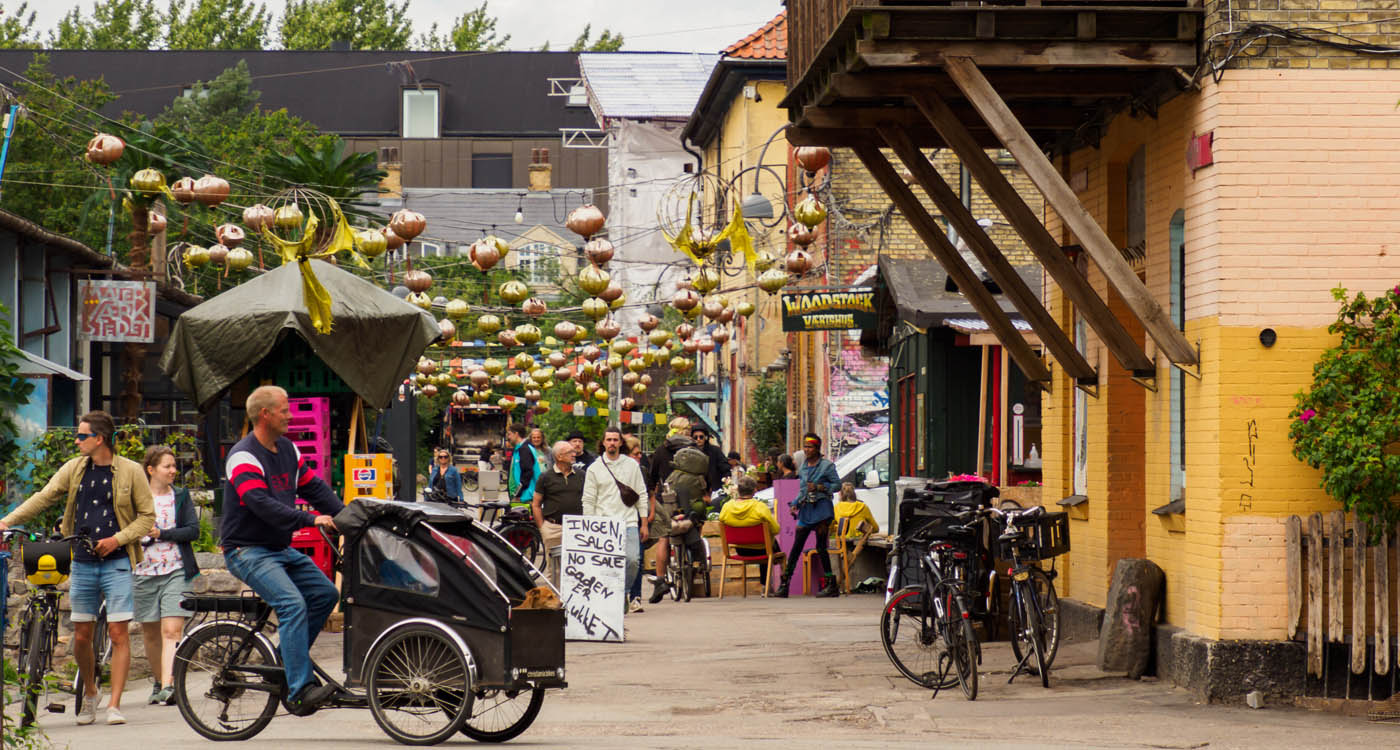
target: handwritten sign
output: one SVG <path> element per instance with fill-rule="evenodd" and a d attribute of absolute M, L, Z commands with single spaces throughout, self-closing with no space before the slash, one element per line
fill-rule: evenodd
<path fill-rule="evenodd" d="M 563 519 L 561 592 L 566 616 L 566 639 L 622 642 L 625 598 L 626 570 L 625 530 L 623 522 L 603 517 L 565 515 Z"/>
<path fill-rule="evenodd" d="M 117 281 L 84 279 L 78 281 L 78 292 L 81 303 L 81 335 L 92 341 L 123 342 L 154 342 L 156 310 L 156 286 L 154 282 Z"/>

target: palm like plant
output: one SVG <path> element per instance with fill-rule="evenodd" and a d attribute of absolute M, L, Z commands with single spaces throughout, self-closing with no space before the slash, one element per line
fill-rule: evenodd
<path fill-rule="evenodd" d="M 264 161 L 263 170 L 268 176 L 285 181 L 288 185 L 313 189 L 335 200 L 346 214 L 368 219 L 373 215 L 366 209 L 378 205 L 378 201 L 366 196 L 386 191 L 379 184 L 389 174 L 378 167 L 376 154 L 369 152 L 346 154 L 346 143 L 338 138 L 320 140 L 313 148 L 301 143 L 294 145 L 291 153 L 270 154 Z"/>

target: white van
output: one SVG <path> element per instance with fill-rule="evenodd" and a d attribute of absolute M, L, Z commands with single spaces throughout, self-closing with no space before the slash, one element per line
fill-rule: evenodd
<path fill-rule="evenodd" d="M 873 516 L 879 524 L 881 533 L 888 533 L 890 529 L 888 516 L 889 504 L 888 486 L 891 474 L 890 459 L 890 437 L 887 433 L 864 443 L 835 460 L 837 472 L 843 482 L 851 482 L 855 487 L 858 498 L 867 504 Z M 771 507 L 774 502 L 774 491 L 770 488 L 758 492 L 755 497 L 768 503 Z M 786 512 L 786 509 L 775 508 L 774 513 Z M 800 452 L 795 458 L 800 458 Z"/>

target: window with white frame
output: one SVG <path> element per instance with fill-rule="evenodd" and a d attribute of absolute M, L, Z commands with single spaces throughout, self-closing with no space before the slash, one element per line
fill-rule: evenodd
<path fill-rule="evenodd" d="M 402 92 L 402 119 L 401 130 L 403 138 L 439 138 L 439 113 L 440 91 L 434 88 L 405 88 Z"/>
<path fill-rule="evenodd" d="M 551 244 L 543 242 L 534 242 L 525 245 L 517 250 L 518 256 L 517 267 L 528 283 L 557 285 L 560 272 L 559 257 L 560 249 Z"/>

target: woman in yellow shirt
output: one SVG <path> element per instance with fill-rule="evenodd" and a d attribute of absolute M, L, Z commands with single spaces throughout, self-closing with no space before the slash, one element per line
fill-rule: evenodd
<path fill-rule="evenodd" d="M 855 542 L 868 533 L 878 533 L 879 527 L 867 504 L 857 499 L 853 482 L 844 482 L 840 494 L 840 500 L 835 506 L 835 523 L 839 526 L 842 518 L 850 518 L 845 538 L 848 544 Z M 861 530 L 862 521 L 869 526 L 865 532 Z"/>

